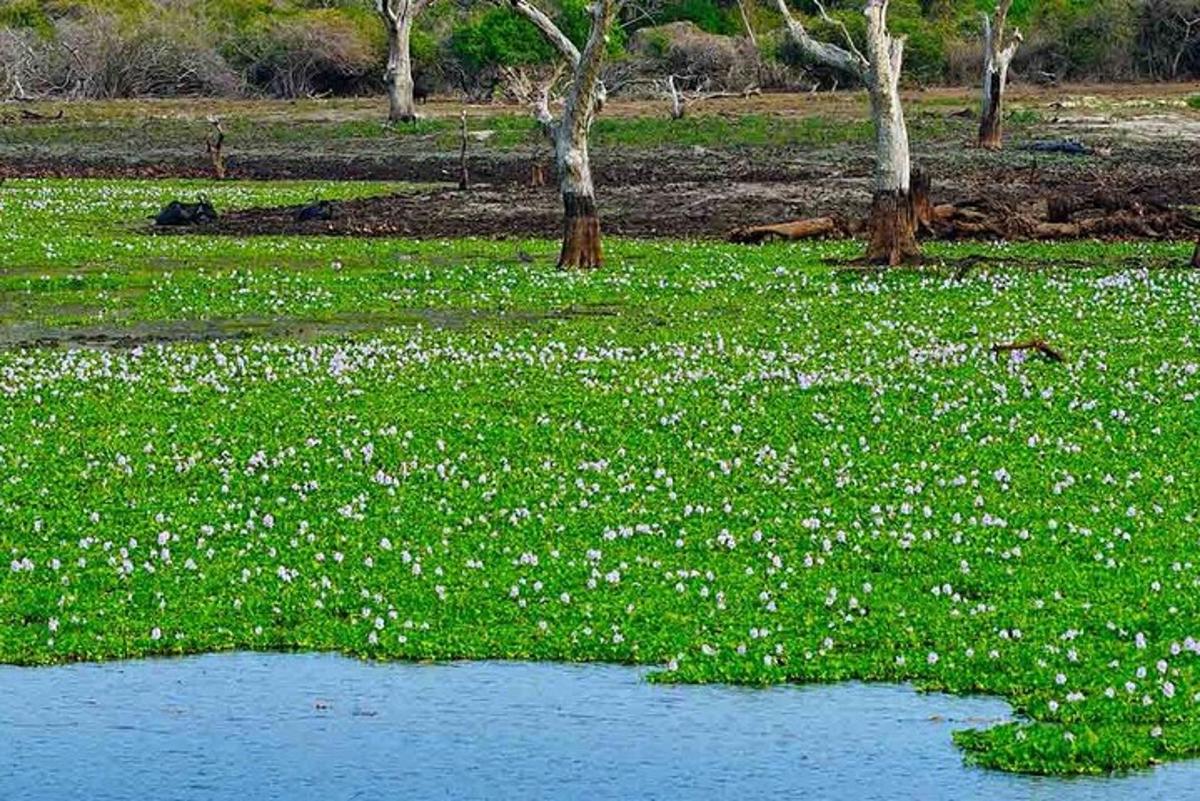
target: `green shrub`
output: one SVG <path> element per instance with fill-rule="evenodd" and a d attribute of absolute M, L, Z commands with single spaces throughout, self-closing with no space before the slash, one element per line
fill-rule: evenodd
<path fill-rule="evenodd" d="M 0 6 L 0 28 L 30 29 L 45 37 L 52 37 L 54 30 L 53 23 L 42 4 L 36 0 L 10 0 Z"/>

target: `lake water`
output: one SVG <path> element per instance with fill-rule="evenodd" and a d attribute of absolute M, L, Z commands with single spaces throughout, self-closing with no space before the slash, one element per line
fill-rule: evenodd
<path fill-rule="evenodd" d="M 1010 711 L 1002 701 L 919 694 L 907 687 L 854 684 L 757 690 L 710 686 L 661 686 L 645 683 L 639 670 L 619 667 L 487 662 L 438 665 L 371 664 L 332 655 L 236 654 L 41 668 L 0 667 L 0 798 L 164 801 L 226 799 L 634 799 L 802 798 L 807 799 L 1051 799 L 1055 800 L 1200 798 L 1200 762 L 1180 763 L 1117 779 L 1056 780 L 1015 776 L 966 767 L 950 740 L 953 729 L 1005 719 Z"/>

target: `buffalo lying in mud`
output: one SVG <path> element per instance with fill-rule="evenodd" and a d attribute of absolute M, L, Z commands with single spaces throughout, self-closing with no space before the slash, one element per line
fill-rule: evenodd
<path fill-rule="evenodd" d="M 177 200 L 171 202 L 158 213 L 154 219 L 156 226 L 185 226 L 216 222 L 218 216 L 213 206 L 205 197 L 201 196 L 196 203 L 183 203 Z"/>
<path fill-rule="evenodd" d="M 302 207 L 295 212 L 294 219 L 297 222 L 304 222 L 316 220 L 325 221 L 332 220 L 335 215 L 335 204 L 327 200 L 315 200 L 311 203 Z"/>

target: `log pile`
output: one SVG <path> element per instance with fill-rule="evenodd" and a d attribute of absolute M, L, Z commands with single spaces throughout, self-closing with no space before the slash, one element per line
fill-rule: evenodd
<path fill-rule="evenodd" d="M 923 195 L 915 205 L 919 235 L 925 238 L 948 240 L 969 239 L 1002 240 L 1115 239 L 1189 239 L 1200 233 L 1200 220 L 1184 210 L 1161 201 L 1141 199 L 1098 190 L 1089 193 L 1056 194 L 1034 203 L 1012 203 L 992 198 L 975 198 L 953 203 L 933 204 Z M 862 222 L 846 221 L 834 216 L 822 216 L 777 224 L 743 227 L 730 232 L 729 241 L 756 244 L 773 239 L 790 240 L 849 237 L 861 234 L 866 227 Z"/>

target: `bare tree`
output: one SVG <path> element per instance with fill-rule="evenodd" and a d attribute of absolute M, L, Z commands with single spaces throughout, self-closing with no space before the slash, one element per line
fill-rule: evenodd
<path fill-rule="evenodd" d="M 992 18 L 983 12 L 984 28 L 984 60 L 982 102 L 978 143 L 980 147 L 997 150 L 1002 148 L 1002 101 L 1007 82 L 1007 76 L 1010 64 L 1023 38 L 1019 30 L 1014 28 L 1012 36 L 1005 42 L 1005 31 L 1007 16 L 1013 0 L 998 0 Z"/>
<path fill-rule="evenodd" d="M 812 59 L 859 78 L 867 87 L 876 137 L 876 154 L 872 206 L 868 227 L 869 242 L 866 257 L 869 262 L 893 265 L 921 256 L 916 236 L 918 203 L 912 190 L 909 140 L 900 97 L 899 87 L 905 39 L 891 35 L 887 28 L 888 0 L 866 0 L 864 11 L 867 21 L 867 46 L 865 54 L 858 49 L 845 26 L 830 18 L 821 4 L 817 3 L 819 11 L 827 21 L 841 28 L 846 47 L 813 39 L 799 20 L 790 13 L 785 0 L 776 1 L 796 44 Z"/>
<path fill-rule="evenodd" d="M 555 119 L 550 109 L 550 84 L 543 85 L 535 101 L 535 116 L 554 144 L 557 173 L 564 207 L 563 241 L 558 264 L 559 268 L 596 268 L 602 264 L 601 239 L 588 151 L 588 137 L 593 119 L 605 100 L 605 90 L 601 77 L 601 70 L 609 37 L 621 0 L 594 0 L 590 7 L 591 27 L 582 53 L 543 12 L 526 0 L 510 0 L 513 9 L 531 22 L 571 65 L 571 75 L 560 117 Z"/>
<path fill-rule="evenodd" d="M 415 122 L 417 118 L 415 102 L 410 43 L 412 30 L 415 20 L 432 0 L 376 0 L 376 9 L 383 20 L 388 33 L 389 51 L 387 68 L 385 72 L 389 102 L 389 122 Z"/>
<path fill-rule="evenodd" d="M 683 83 L 690 82 L 690 77 L 671 74 L 661 82 L 655 81 L 656 85 L 661 85 L 670 105 L 669 115 L 672 120 L 679 120 L 684 118 L 690 106 L 706 100 L 722 98 L 746 98 L 762 94 L 760 87 L 752 84 L 741 91 L 708 91 L 707 87 L 710 82 L 706 80 L 696 89 L 687 92 L 683 87 Z"/>

